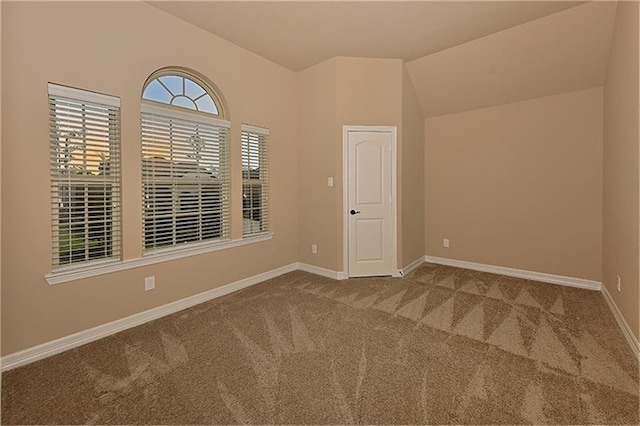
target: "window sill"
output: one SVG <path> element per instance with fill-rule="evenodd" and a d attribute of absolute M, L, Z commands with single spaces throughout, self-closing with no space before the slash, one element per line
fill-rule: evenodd
<path fill-rule="evenodd" d="M 265 241 L 272 239 L 273 233 L 266 233 L 237 240 L 218 242 L 182 248 L 172 248 L 165 251 L 149 254 L 141 258 L 129 260 L 110 262 L 83 268 L 56 271 L 46 275 L 45 278 L 48 284 L 53 285 L 126 270 L 202 254 Z"/>

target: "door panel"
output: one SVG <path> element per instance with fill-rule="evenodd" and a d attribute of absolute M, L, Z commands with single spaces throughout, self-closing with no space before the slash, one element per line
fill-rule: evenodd
<path fill-rule="evenodd" d="M 356 200 L 357 205 L 380 205 L 383 201 L 383 193 L 382 182 L 384 172 L 382 162 L 384 161 L 384 157 L 381 146 L 376 143 L 370 142 L 361 142 L 356 145 L 355 150 L 356 184 L 355 182 Z"/>
<path fill-rule="evenodd" d="M 355 256 L 358 262 L 376 261 L 380 261 L 384 260 L 384 224 L 383 220 L 375 219 L 360 219 L 355 219 L 357 228 L 355 233 L 357 239 Z"/>
<path fill-rule="evenodd" d="M 349 276 L 393 275 L 393 234 L 394 230 L 392 192 L 392 135 L 390 131 L 348 131 L 347 136 L 347 197 L 348 201 L 347 210 L 351 212 L 348 221 L 348 244 Z"/>

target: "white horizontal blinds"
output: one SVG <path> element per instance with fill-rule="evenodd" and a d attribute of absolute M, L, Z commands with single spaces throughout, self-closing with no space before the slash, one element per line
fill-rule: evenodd
<path fill-rule="evenodd" d="M 268 184 L 268 158 L 267 146 L 269 131 L 263 128 L 246 125 L 242 125 L 241 139 L 242 151 L 243 197 L 243 236 L 248 236 L 269 231 Z"/>
<path fill-rule="evenodd" d="M 54 270 L 71 265 L 103 262 L 107 260 L 120 258 L 121 247 L 120 152 L 120 117 L 119 98 L 56 85 L 49 83 L 49 111 L 50 159 L 52 214 L 52 265 Z"/>
<path fill-rule="evenodd" d="M 229 201 L 228 142 L 229 124 L 225 121 L 196 114 L 155 107 L 143 104 L 141 117 L 142 147 L 143 223 L 145 253 L 161 249 L 206 241 L 228 239 L 230 210 Z"/>

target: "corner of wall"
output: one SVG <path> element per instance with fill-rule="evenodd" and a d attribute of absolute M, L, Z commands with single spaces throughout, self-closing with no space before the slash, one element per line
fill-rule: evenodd
<path fill-rule="evenodd" d="M 638 169 L 640 162 L 640 33 L 640 3 L 635 2 L 618 2 L 616 11 L 603 92 L 603 227 L 603 254 L 602 259 L 603 281 L 612 310 L 626 323 L 637 341 L 640 334 L 640 175 Z M 620 290 L 616 289 L 618 276 L 621 283 Z"/>

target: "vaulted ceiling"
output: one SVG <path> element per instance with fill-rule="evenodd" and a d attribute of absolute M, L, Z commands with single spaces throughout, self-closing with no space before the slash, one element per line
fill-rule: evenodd
<path fill-rule="evenodd" d="M 614 2 L 541 1 L 299 1 L 295 2 L 249 1 L 151 1 L 152 5 L 293 71 L 298 71 L 335 56 L 382 58 L 400 58 L 406 62 L 425 116 L 434 116 L 603 85 L 615 7 Z"/>

